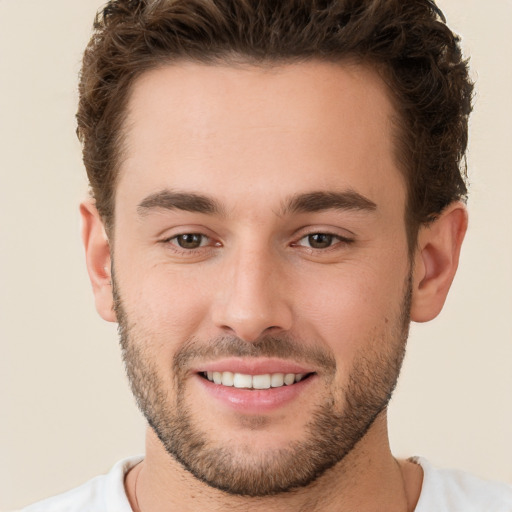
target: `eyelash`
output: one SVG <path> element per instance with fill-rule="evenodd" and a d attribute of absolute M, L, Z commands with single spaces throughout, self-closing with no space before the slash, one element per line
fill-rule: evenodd
<path fill-rule="evenodd" d="M 355 240 L 350 238 L 345 237 L 326 231 L 316 231 L 304 235 L 295 242 L 291 243 L 291 247 L 300 247 L 311 253 L 325 253 L 329 251 L 334 250 L 340 245 L 344 246 L 352 244 Z M 219 242 L 209 245 L 207 241 L 211 241 L 210 237 L 201 233 L 188 232 L 190 233 L 181 233 L 162 240 L 162 243 L 172 246 L 172 250 L 178 253 L 186 255 L 192 255 L 200 251 L 222 246 Z M 329 246 L 321 248 L 301 244 L 302 240 L 307 240 L 311 245 L 311 238 L 320 235 L 328 238 Z M 198 247 L 187 248 L 180 246 L 178 240 L 181 237 L 201 237 L 200 244 Z"/>
<path fill-rule="evenodd" d="M 220 243 L 214 243 L 213 245 L 203 244 L 203 242 L 208 242 L 211 238 L 201 233 L 190 232 L 186 233 L 181 233 L 168 238 L 162 240 L 162 243 L 169 245 L 171 245 L 173 250 L 179 253 L 187 255 L 191 255 L 200 250 L 209 249 L 213 247 L 217 247 L 221 245 Z M 201 241 L 198 247 L 189 248 L 181 247 L 178 242 L 179 237 L 188 237 L 201 237 Z"/>
<path fill-rule="evenodd" d="M 293 243 L 292 246 L 299 246 L 311 252 L 326 252 L 330 250 L 335 250 L 340 245 L 344 246 L 352 244 L 355 240 L 350 238 L 345 237 L 326 231 L 318 231 L 316 232 L 309 233 L 301 237 L 298 241 Z M 304 240 L 308 240 L 310 244 L 312 239 L 310 238 L 321 235 L 329 238 L 329 246 L 322 248 L 316 248 L 314 247 L 301 245 L 300 242 Z"/>

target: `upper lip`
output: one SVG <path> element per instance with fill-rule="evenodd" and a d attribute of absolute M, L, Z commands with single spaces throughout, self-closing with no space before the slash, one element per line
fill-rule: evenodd
<path fill-rule="evenodd" d="M 296 362 L 275 358 L 227 358 L 198 365 L 194 372 L 199 373 L 211 371 L 218 372 L 228 372 L 252 375 L 257 375 L 281 373 L 285 374 L 289 373 L 300 374 L 314 373 L 315 369 Z"/>

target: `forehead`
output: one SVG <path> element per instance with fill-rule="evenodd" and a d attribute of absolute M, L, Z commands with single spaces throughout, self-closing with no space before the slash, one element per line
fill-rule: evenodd
<path fill-rule="evenodd" d="M 182 63 L 164 66 L 146 73 L 135 82 L 128 105 L 128 114 L 125 126 L 125 157 L 121 166 L 118 193 L 130 199 L 129 194 L 148 195 L 164 188 L 209 191 L 221 200 L 243 199 L 248 194 L 268 198 L 323 189 L 355 189 L 376 202 L 387 193 L 396 204 L 397 196 L 403 204 L 404 184 L 394 159 L 394 110 L 387 90 L 377 73 L 364 66 L 348 63 L 307 62 L 278 66 L 256 67 Z"/>

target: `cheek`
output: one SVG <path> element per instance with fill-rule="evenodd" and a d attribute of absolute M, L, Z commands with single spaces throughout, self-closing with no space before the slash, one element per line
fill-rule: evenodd
<path fill-rule="evenodd" d="M 174 345 L 187 339 L 196 333 L 199 326 L 203 321 L 206 315 L 208 299 L 205 294 L 207 290 L 203 279 L 199 279 L 193 272 L 173 269 L 160 264 L 158 267 L 149 267 L 143 271 L 134 272 L 129 270 L 122 273 L 119 277 L 121 298 L 130 322 L 139 331 L 143 330 L 147 333 L 151 333 L 151 339 L 166 338 L 166 345 Z"/>
<path fill-rule="evenodd" d="M 317 272 L 314 279 L 309 279 L 304 273 L 296 289 L 299 300 L 296 304 L 296 317 L 300 330 L 315 339 L 322 340 L 328 349 L 335 353 L 337 359 L 342 365 L 349 364 L 357 353 L 380 341 L 385 341 L 396 335 L 395 327 L 399 318 L 404 295 L 407 274 L 406 269 L 396 265 L 387 265 L 387 270 L 348 265 L 335 271 L 327 268 L 324 276 Z"/>

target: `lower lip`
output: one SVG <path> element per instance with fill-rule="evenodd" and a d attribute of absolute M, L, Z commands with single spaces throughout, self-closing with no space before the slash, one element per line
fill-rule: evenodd
<path fill-rule="evenodd" d="M 290 403 L 298 398 L 312 383 L 316 379 L 314 374 L 305 379 L 292 385 L 260 390 L 238 388 L 216 384 L 198 375 L 196 377 L 199 383 L 208 394 L 236 411 L 248 414 L 258 414 L 270 412 L 280 408 Z"/>

